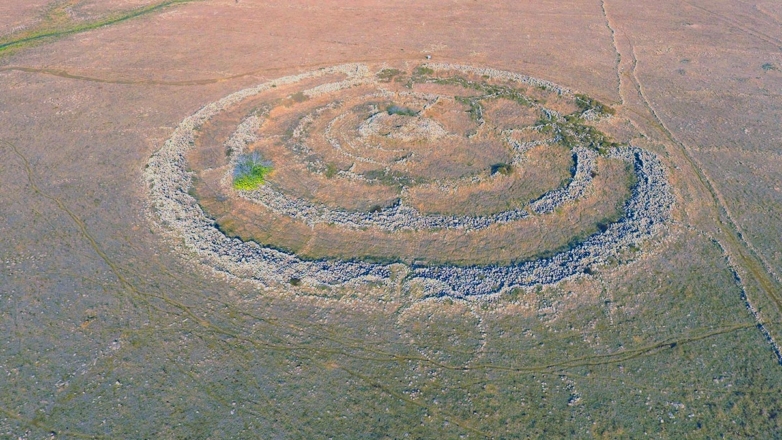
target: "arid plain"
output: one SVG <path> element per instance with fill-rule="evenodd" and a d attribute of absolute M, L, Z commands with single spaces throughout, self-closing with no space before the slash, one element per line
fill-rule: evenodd
<path fill-rule="evenodd" d="M 0 438 L 781 438 L 782 422 L 782 142 L 782 7 L 778 2 L 581 0 L 572 2 L 376 1 L 310 1 L 8 0 L 0 9 Z M 432 199 L 436 186 L 412 187 L 408 199 L 422 214 L 495 212 L 506 190 L 532 199 L 561 184 L 583 159 L 560 144 L 531 148 L 520 167 L 494 167 L 511 159 L 482 141 L 508 128 L 480 132 L 483 120 L 544 125 L 536 115 L 489 97 L 479 108 L 452 84 L 514 95 L 522 86 L 473 72 L 463 77 L 437 73 L 426 64 L 494 69 L 540 79 L 524 93 L 565 115 L 578 107 L 551 92 L 559 87 L 596 99 L 613 110 L 588 124 L 659 159 L 673 203 L 662 231 L 570 277 L 502 289 L 471 299 L 469 291 L 437 290 L 414 276 L 422 260 L 457 264 L 455 272 L 486 264 L 511 265 L 554 254 L 605 228 L 631 193 L 632 169 L 603 151 L 591 176 L 594 190 L 577 203 L 491 230 L 377 231 L 370 228 L 336 229 L 330 216 L 319 226 L 289 220 L 217 187 L 230 157 L 223 144 L 246 115 L 262 115 L 280 134 L 265 146 L 275 166 L 267 185 L 335 208 L 374 212 L 395 204 L 397 186 L 358 186 L 331 179 L 333 174 L 378 176 L 337 155 L 322 171 L 307 176 L 301 162 L 280 166 L 296 150 L 294 122 L 337 101 L 317 97 L 318 75 L 343 75 L 346 64 L 371 80 L 350 84 L 338 99 L 352 112 L 333 121 L 390 120 L 394 128 L 468 127 L 459 155 L 429 154 L 423 141 L 408 148 L 431 162 L 394 162 L 397 169 L 444 179 L 464 167 L 477 189 L 461 184 L 448 198 Z M 155 159 L 190 117 L 211 103 L 261 84 L 271 92 L 197 126 L 186 169 L 194 178 L 189 194 L 215 219 L 214 230 L 313 258 L 394 260 L 377 270 L 388 276 L 332 286 L 288 275 L 278 283 L 217 267 L 176 231 L 155 206 Z M 311 145 L 317 153 L 335 142 L 315 135 L 340 125 L 315 122 Z M 409 105 L 417 123 L 391 113 L 361 113 L 394 104 Z M 511 170 L 506 177 L 481 169 Z"/>

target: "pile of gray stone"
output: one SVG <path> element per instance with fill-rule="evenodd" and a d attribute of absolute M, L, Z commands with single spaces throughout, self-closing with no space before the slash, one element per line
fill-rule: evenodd
<path fill-rule="evenodd" d="M 597 152 L 591 149 L 582 147 L 575 147 L 572 152 L 575 165 L 575 172 L 570 183 L 565 187 L 553 190 L 545 194 L 538 199 L 530 203 L 530 210 L 536 214 L 544 214 L 552 212 L 559 207 L 583 197 L 592 186 L 594 173 L 595 173 L 597 166 L 596 160 L 597 156 Z"/>
<path fill-rule="evenodd" d="M 573 248 L 551 257 L 507 266 L 465 267 L 446 266 L 432 267 L 413 267 L 412 276 L 435 281 L 428 283 L 429 295 L 474 296 L 492 295 L 516 287 L 528 287 L 541 284 L 552 284 L 572 276 L 589 273 L 612 260 L 617 261 L 622 254 L 640 247 L 642 243 L 661 233 L 667 228 L 666 224 L 670 219 L 674 199 L 670 189 L 665 170 L 658 158 L 649 151 L 632 147 L 613 148 L 609 156 L 631 162 L 638 179 L 632 189 L 632 195 L 625 205 L 625 216 L 617 222 L 608 226 L 606 230 L 595 234 Z"/>

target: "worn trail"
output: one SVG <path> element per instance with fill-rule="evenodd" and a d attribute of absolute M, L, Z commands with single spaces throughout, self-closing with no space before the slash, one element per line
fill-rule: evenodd
<path fill-rule="evenodd" d="M 716 211 L 714 217 L 726 243 L 724 247 L 733 258 L 750 276 L 757 284 L 759 288 L 772 303 L 776 309 L 778 316 L 782 315 L 782 287 L 778 283 L 779 278 L 771 267 L 757 251 L 752 244 L 746 241 L 743 237 L 742 231 L 721 194 L 700 163 L 692 154 L 689 149 L 666 125 L 648 98 L 643 85 L 638 76 L 638 67 L 639 61 L 632 42 L 628 38 L 626 41 L 628 53 L 626 58 L 632 60 L 629 76 L 645 113 L 649 114 L 648 118 L 638 113 L 643 119 L 649 119 L 650 124 L 658 131 L 678 150 L 678 154 L 693 172 L 692 174 L 711 197 Z M 758 322 L 768 330 L 774 345 L 779 333 L 779 329 L 769 328 L 769 324 L 774 321 L 765 316 L 762 322 Z M 742 280 L 742 289 L 746 290 Z"/>
<path fill-rule="evenodd" d="M 44 68 L 24 66 L 6 66 L 0 68 L 0 72 L 20 72 L 38 74 L 82 81 L 108 84 L 154 86 L 200 86 L 214 84 L 269 73 L 287 71 L 291 69 L 284 67 L 272 67 L 262 68 L 226 76 L 178 81 L 154 80 L 155 79 L 110 78 L 74 73 L 64 69 Z M 360 63 L 375 63 L 380 62 L 418 60 L 418 57 L 408 56 L 385 57 L 379 58 L 368 58 L 355 60 Z M 313 70 L 326 66 L 331 64 L 317 63 L 300 65 L 300 69 Z"/>
<path fill-rule="evenodd" d="M 605 0 L 601 0 L 601 8 L 605 21 L 606 26 L 610 32 L 613 47 L 616 54 L 616 67 L 617 89 L 620 101 L 618 105 L 624 105 L 625 103 L 624 97 L 622 91 L 622 87 L 623 83 L 622 78 L 622 56 L 618 44 L 616 31 L 607 11 Z"/>
<path fill-rule="evenodd" d="M 13 50 L 41 43 L 58 38 L 83 32 L 115 24 L 156 12 L 164 8 L 180 4 L 191 2 L 196 0 L 167 0 L 162 2 L 129 11 L 116 14 L 83 23 L 70 23 L 66 26 L 53 29 L 47 28 L 47 23 L 43 23 L 40 27 L 24 32 L 20 35 L 8 37 L 4 39 L 0 39 L 0 56 Z"/>

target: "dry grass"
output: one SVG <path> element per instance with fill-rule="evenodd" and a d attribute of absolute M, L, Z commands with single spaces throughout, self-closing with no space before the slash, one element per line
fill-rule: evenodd
<path fill-rule="evenodd" d="M 782 271 L 779 190 L 779 70 L 763 70 L 764 63 L 779 66 L 782 10 L 775 2 L 658 2 L 653 9 L 642 2 L 504 2 L 376 2 L 215 0 L 200 2 L 50 41 L 0 59 L 0 140 L 12 142 L 28 165 L 4 143 L 0 149 L 0 286 L 0 437 L 177 438 L 327 437 L 493 438 L 773 438 L 781 429 L 780 367 L 742 299 L 742 288 L 754 302 L 765 295 L 758 280 Z M 676 230 L 641 258 L 554 286 L 509 293 L 493 302 L 412 301 L 416 292 L 376 286 L 328 290 L 306 285 L 276 290 L 219 278 L 195 265 L 148 222 L 139 175 L 148 158 L 186 115 L 229 93 L 270 78 L 355 60 L 418 64 L 429 53 L 434 59 L 497 67 L 550 80 L 617 106 L 618 114 L 632 122 L 614 129 L 614 138 L 634 141 L 663 155 L 677 193 Z M 248 108 L 202 129 L 197 156 L 187 157 L 195 169 L 211 168 L 226 159 L 221 143 Z M 311 228 L 241 216 L 244 201 L 236 201 L 222 227 L 252 224 L 269 237 L 285 237 L 291 248 L 305 249 Z M 0 32 L 32 22 L 45 13 L 41 4 L 11 0 L 0 5 Z M 207 209 L 218 211 L 204 184 L 216 170 L 204 173 L 197 189 Z M 759 306 L 771 329 L 779 323 L 770 300 Z M 103 1 L 84 3 L 84 11 L 131 2 Z M 733 230 L 725 208 L 743 233 Z M 466 115 L 453 113 L 454 127 Z M 707 177 L 717 196 L 703 186 Z"/>

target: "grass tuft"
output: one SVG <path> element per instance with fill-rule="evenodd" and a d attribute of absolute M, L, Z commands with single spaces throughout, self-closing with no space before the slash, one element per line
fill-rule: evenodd
<path fill-rule="evenodd" d="M 402 72 L 397 69 L 384 69 L 376 74 L 377 78 L 382 82 L 390 82 L 395 77 L 400 76 Z"/>

